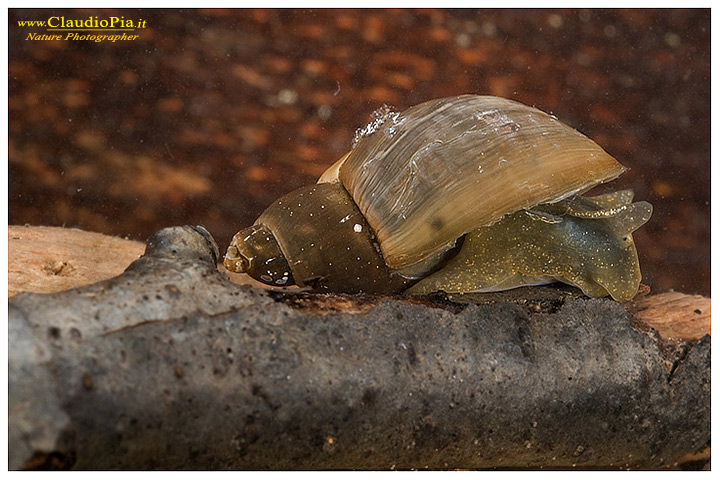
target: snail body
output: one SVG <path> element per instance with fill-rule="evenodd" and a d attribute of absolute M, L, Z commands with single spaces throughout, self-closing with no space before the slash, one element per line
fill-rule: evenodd
<path fill-rule="evenodd" d="M 649 203 L 631 204 L 631 192 L 584 200 L 579 194 L 600 183 L 614 179 L 626 169 L 591 140 L 551 116 L 533 108 L 498 97 L 465 95 L 426 102 L 399 113 L 388 113 L 357 141 L 353 149 L 321 176 L 319 183 L 290 193 L 272 204 L 250 228 L 237 232 L 223 262 L 230 271 L 245 271 L 267 284 L 309 286 L 318 291 L 379 293 L 447 291 L 479 291 L 512 288 L 527 283 L 497 280 L 503 273 L 490 274 L 484 269 L 467 269 L 469 263 L 510 264 L 497 259 L 528 258 L 518 252 L 549 248 L 555 241 L 575 246 L 577 265 L 612 265 L 605 277 L 626 279 L 638 289 L 639 269 L 630 233 L 650 217 Z M 529 271 L 506 272 L 507 276 L 534 281 L 559 280 L 579 286 L 590 296 L 613 294 L 615 283 L 605 280 L 598 289 L 578 279 L 591 272 L 575 273 L 578 267 L 557 270 L 556 264 L 570 261 L 548 253 L 549 267 L 545 269 L 538 260 Z M 580 230 L 595 236 L 616 257 L 623 248 L 630 251 L 622 263 L 583 253 L 598 246 L 585 244 L 566 232 Z M 513 240 L 512 231 L 528 231 L 521 242 L 524 248 L 511 247 L 503 242 Z M 633 288 L 623 287 L 617 298 L 627 298 Z M 613 242 L 617 236 L 630 238 L 629 245 Z M 481 257 L 472 250 L 484 244 Z"/>
<path fill-rule="evenodd" d="M 490 292 L 531 285 L 539 285 L 559 281 L 578 287 L 588 296 L 601 297 L 609 294 L 617 301 L 629 300 L 636 294 L 641 277 L 637 255 L 631 233 L 647 221 L 653 210 L 648 202 L 631 203 L 633 192 L 626 190 L 609 194 L 588 198 L 578 196 L 552 204 L 543 205 L 509 215 L 493 225 L 476 229 L 465 236 L 462 249 L 440 270 L 419 281 L 406 291 L 413 294 L 425 294 L 440 290 L 448 292 Z"/>

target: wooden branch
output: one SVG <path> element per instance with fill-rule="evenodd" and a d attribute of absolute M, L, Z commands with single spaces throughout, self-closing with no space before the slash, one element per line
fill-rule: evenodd
<path fill-rule="evenodd" d="M 133 261 L 142 255 L 144 248 L 142 243 L 75 229 L 52 227 L 12 226 L 8 227 L 9 268 L 8 277 L 8 295 L 12 296 L 22 291 L 30 291 L 40 293 L 52 293 L 108 279 L 118 275 Z"/>
<path fill-rule="evenodd" d="M 91 284 L 117 276 L 142 255 L 146 245 L 139 242 L 76 229 L 42 226 L 19 226 L 9 225 L 8 232 L 9 269 L 8 276 L 8 297 L 24 291 L 39 293 L 52 293 Z M 228 277 L 235 283 L 255 286 L 262 288 L 266 286 L 246 275 L 227 272 Z M 220 265 L 223 272 L 227 271 Z"/>
<path fill-rule="evenodd" d="M 648 296 L 624 305 L 605 299 L 587 299 L 566 286 L 520 289 L 500 294 L 421 298 L 318 295 L 297 291 L 271 291 L 235 285 L 217 270 L 218 248 L 203 228 L 180 227 L 161 230 L 150 239 L 145 254 L 120 275 L 94 284 L 49 295 L 22 293 L 9 299 L 9 468 L 70 467 L 81 469 L 135 469 L 480 468 L 510 467 L 664 468 L 708 445 L 710 433 L 710 350 L 708 298 Z"/>
<path fill-rule="evenodd" d="M 652 327 L 663 337 L 667 339 L 692 340 L 699 340 L 703 335 L 710 334 L 711 304 L 710 299 L 699 295 L 688 295 L 677 292 L 669 292 L 639 299 L 634 305 L 632 309 L 636 319 Z"/>

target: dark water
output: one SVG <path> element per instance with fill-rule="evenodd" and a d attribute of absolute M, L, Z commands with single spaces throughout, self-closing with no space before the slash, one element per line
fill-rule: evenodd
<path fill-rule="evenodd" d="M 11 10 L 9 48 L 9 220 L 11 224 L 65 225 L 143 240 L 159 228 L 180 224 L 205 224 L 224 250 L 235 231 L 251 223 L 266 206 L 282 194 L 311 182 L 349 149 L 355 130 L 370 121 L 370 113 L 385 103 L 401 109 L 431 98 L 467 93 L 502 95 L 545 110 L 591 137 L 631 170 L 611 185 L 611 189 L 633 188 L 638 199 L 651 201 L 656 214 L 635 236 L 645 279 L 655 293 L 669 289 L 710 295 L 710 10 L 391 10 L 283 10 L 189 11 L 85 10 L 81 11 Z M 77 20 L 119 18 L 147 22 L 130 41 L 29 40 L 29 33 L 46 33 L 44 29 L 18 25 L 18 20 L 45 20 L 54 16 Z"/>

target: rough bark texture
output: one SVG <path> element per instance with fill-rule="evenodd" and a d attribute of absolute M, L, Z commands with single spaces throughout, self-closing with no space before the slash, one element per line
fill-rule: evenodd
<path fill-rule="evenodd" d="M 212 238 L 201 228 L 181 227 L 162 230 L 149 239 L 146 254 L 119 276 L 99 283 L 49 295 L 23 293 L 9 299 L 9 468 L 53 467 L 146 469 L 219 468 L 284 469 L 333 468 L 425 468 L 564 467 L 653 468 L 673 465 L 677 460 L 708 445 L 710 433 L 710 336 L 696 334 L 706 326 L 698 324 L 687 338 L 667 339 L 618 303 L 603 299 L 587 299 L 566 288 L 528 289 L 490 296 L 419 299 L 313 295 L 301 292 L 275 292 L 235 285 L 216 270 L 218 251 Z"/>

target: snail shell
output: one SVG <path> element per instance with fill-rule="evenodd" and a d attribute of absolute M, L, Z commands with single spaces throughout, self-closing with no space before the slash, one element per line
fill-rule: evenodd
<path fill-rule="evenodd" d="M 348 191 L 377 235 L 387 265 L 395 270 L 420 261 L 476 227 L 490 225 L 509 213 L 567 197 L 619 176 L 626 169 L 593 141 L 544 112 L 513 101 L 496 97 L 466 95 L 426 102 L 388 118 L 374 133 L 362 139 L 339 166 L 338 179 Z"/>
<path fill-rule="evenodd" d="M 449 261 L 455 266 L 473 255 L 459 239 L 473 245 L 479 242 L 467 233 L 492 226 L 508 215 L 507 225 L 523 228 L 522 222 L 509 220 L 513 214 L 554 202 L 558 207 L 539 207 L 535 215 L 553 215 L 572 224 L 583 219 L 593 226 L 612 223 L 611 208 L 630 207 L 626 195 L 614 199 L 615 207 L 607 207 L 608 200 L 585 203 L 581 200 L 562 201 L 621 174 L 626 169 L 591 140 L 551 116 L 526 105 L 498 97 L 465 95 L 426 102 L 399 113 L 388 113 L 357 141 L 353 149 L 323 174 L 318 185 L 289 193 L 266 210 L 251 228 L 239 232 L 232 241 L 225 259 L 227 269 L 246 272 L 270 284 L 288 284 L 292 277 L 297 284 L 327 291 L 386 293 L 402 291 L 425 276 L 429 278 L 414 288 L 419 293 L 451 287 L 443 281 L 432 283 L 429 276 Z M 488 286 L 463 284 L 461 291 L 482 290 Z M 536 276 L 565 279 L 561 274 L 540 272 Z M 261 239 L 278 247 L 258 248 Z M 508 254 L 502 245 L 498 244 L 495 255 Z M 460 275 L 459 268 L 450 269 L 452 276 Z M 587 217 L 572 215 L 586 209 Z M 590 295 L 599 294 L 599 290 L 587 289 Z"/>

